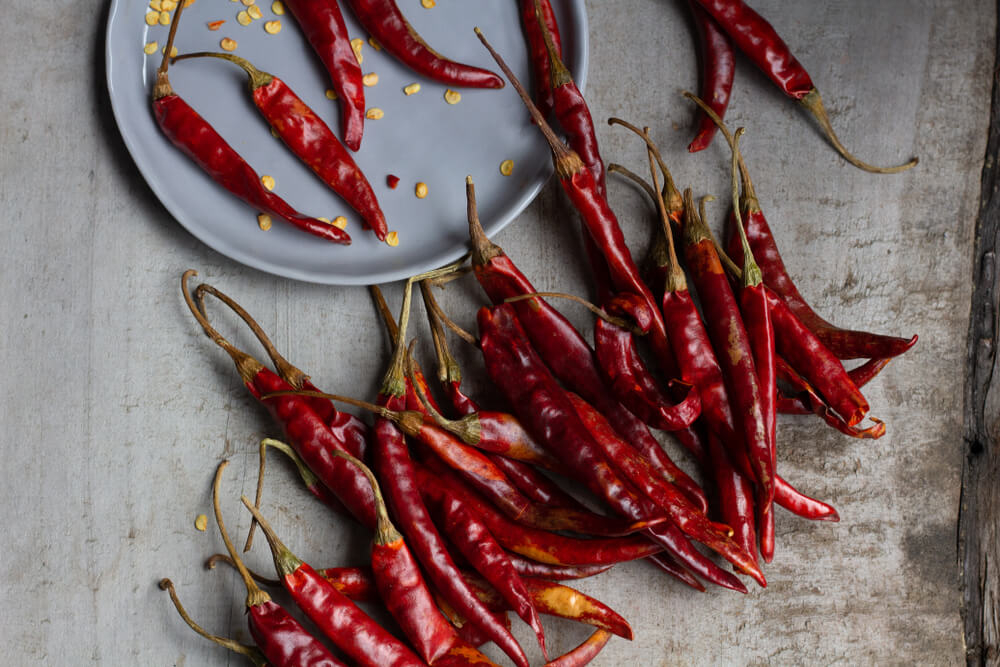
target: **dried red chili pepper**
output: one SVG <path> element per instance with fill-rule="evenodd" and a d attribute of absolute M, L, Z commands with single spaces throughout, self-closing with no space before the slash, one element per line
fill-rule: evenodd
<path fill-rule="evenodd" d="M 742 0 L 696 0 L 743 53 L 785 94 L 798 102 L 813 115 L 829 141 L 841 156 L 858 168 L 874 173 L 897 173 L 915 166 L 918 162 L 917 157 L 899 166 L 886 168 L 876 167 L 860 160 L 851 154 L 842 144 L 832 128 L 820 95 L 809 75 L 771 25 Z"/>
<path fill-rule="evenodd" d="M 691 587 L 700 592 L 705 592 L 706 588 L 691 572 L 679 564 L 676 559 L 664 552 L 656 555 L 650 556 L 647 560 L 661 570 L 681 581 Z"/>
<path fill-rule="evenodd" d="M 546 44 L 546 40 L 537 17 L 535 0 L 520 0 L 521 19 L 526 36 L 535 85 L 535 102 L 543 116 L 547 117 L 553 108 L 552 80 L 550 58 Z M 542 20 L 547 30 L 555 52 L 561 57 L 561 39 L 555 15 L 549 0 L 540 0 L 538 10 L 541 14 Z"/>
<path fill-rule="evenodd" d="M 430 47 L 408 22 L 394 0 L 347 0 L 359 21 L 386 51 L 412 70 L 437 81 L 452 85 L 479 88 L 502 88 L 505 84 L 500 77 L 490 71 L 446 59 Z"/>
<path fill-rule="evenodd" d="M 352 47 L 341 11 L 336 0 L 286 0 L 285 5 L 290 11 L 329 74 L 335 91 L 342 104 L 342 128 L 344 143 L 353 151 L 359 150 L 363 133 L 365 113 L 365 100 L 361 69 Z"/>
<path fill-rule="evenodd" d="M 861 388 L 879 374 L 891 360 L 890 358 L 870 359 L 862 365 L 848 371 L 848 376 L 857 388 Z M 810 414 L 814 412 L 814 407 L 810 407 L 808 400 L 798 397 L 791 397 L 783 395 L 779 387 L 778 406 L 778 412 L 789 414 Z"/>
<path fill-rule="evenodd" d="M 700 49 L 701 87 L 699 96 L 709 104 L 719 117 L 724 117 L 730 98 L 735 72 L 735 56 L 732 43 L 711 16 L 693 0 L 689 0 L 688 4 L 692 12 Z M 689 152 L 700 152 L 709 145 L 718 127 L 710 117 L 703 114 L 699 120 L 697 133 L 688 147 Z"/>
<path fill-rule="evenodd" d="M 813 387 L 783 359 L 779 357 L 777 361 L 777 368 L 778 378 L 787 383 L 800 392 L 801 398 L 796 399 L 800 404 L 809 406 L 808 413 L 813 413 L 821 417 L 826 423 L 842 433 L 856 438 L 867 439 L 877 439 L 883 436 L 886 430 L 884 423 L 873 417 L 869 418 L 874 424 L 866 428 L 861 428 L 849 425 L 845 419 L 835 411 L 823 397 L 819 395 Z"/>
<path fill-rule="evenodd" d="M 488 454 L 490 460 L 502 470 L 508 479 L 518 487 L 523 493 L 534 501 L 548 506 L 566 508 L 578 510 L 586 510 L 585 506 L 543 474 L 527 463 L 509 458 L 501 454 Z"/>
<path fill-rule="evenodd" d="M 580 566 L 564 566 L 541 563 L 514 553 L 508 553 L 509 558 L 518 574 L 524 577 L 532 577 L 555 581 L 574 580 L 595 576 L 612 568 L 614 563 L 598 565 Z"/>
<path fill-rule="evenodd" d="M 260 458 L 255 506 L 260 508 L 266 459 L 266 451 L 268 447 L 275 449 L 283 453 L 292 461 L 296 468 L 300 478 L 308 491 L 321 502 L 340 514 L 349 515 L 348 511 L 334 493 L 329 490 L 309 468 L 291 446 L 281 441 L 269 438 L 265 438 L 261 440 L 259 448 Z M 253 531 L 248 536 L 245 551 L 249 549 L 252 544 Z"/>
<path fill-rule="evenodd" d="M 387 224 L 372 187 L 351 156 L 322 119 L 283 81 L 270 73 L 259 70 L 244 58 L 229 53 L 199 52 L 178 56 L 175 60 L 203 57 L 220 58 L 241 67 L 249 76 L 249 86 L 255 106 L 278 136 L 320 179 L 361 215 L 364 227 L 371 229 L 379 241 L 384 241 L 388 232 Z"/>
<path fill-rule="evenodd" d="M 709 433 L 708 438 L 711 469 L 718 489 L 722 519 L 734 529 L 734 539 L 755 561 L 757 557 L 757 535 L 755 525 L 755 510 L 752 483 L 731 464 L 727 453 L 714 433 Z"/>
<path fill-rule="evenodd" d="M 444 389 L 452 406 L 462 415 L 468 415 L 479 411 L 473 400 L 463 393 L 461 388 L 462 376 L 461 370 L 457 362 L 452 355 L 447 342 L 447 337 L 438 314 L 440 308 L 432 291 L 430 283 L 425 280 L 420 283 L 421 293 L 432 335 L 432 340 L 438 361 L 438 380 Z"/>
<path fill-rule="evenodd" d="M 775 503 L 796 515 L 807 519 L 839 522 L 839 514 L 832 506 L 804 495 L 779 476 L 776 480 L 775 489 Z"/>
<path fill-rule="evenodd" d="M 600 652 L 612 637 L 611 633 L 603 629 L 598 629 L 586 640 L 574 649 L 546 664 L 546 667 L 582 667 L 590 663 Z"/>
<path fill-rule="evenodd" d="M 158 70 L 152 96 L 152 105 L 157 124 L 170 141 L 190 158 L 214 180 L 239 198 L 258 209 L 285 220 L 300 229 L 330 242 L 350 244 L 350 236 L 344 231 L 318 220 L 299 213 L 281 198 L 265 189 L 253 168 L 192 108 L 172 89 L 167 72 L 170 51 L 183 8 L 178 6 L 173 18 L 163 61 Z"/>
<path fill-rule="evenodd" d="M 312 568 L 289 551 L 266 520 L 244 495 L 241 500 L 257 520 L 270 546 L 275 566 L 283 585 L 301 610 L 320 628 L 329 639 L 353 661 L 361 665 L 380 667 L 423 664 L 413 652 L 379 625 Z"/>

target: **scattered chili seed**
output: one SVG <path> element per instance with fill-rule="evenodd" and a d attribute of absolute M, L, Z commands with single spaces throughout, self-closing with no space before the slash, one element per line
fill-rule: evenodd
<path fill-rule="evenodd" d="M 263 15 L 261 11 L 259 6 L 253 5 L 247 9 L 247 13 L 251 18 L 256 19 L 260 19 Z"/>
<path fill-rule="evenodd" d="M 242 0 L 242 4 L 249 7 L 250 6 L 254 4 L 256 0 Z"/>
<path fill-rule="evenodd" d="M 505 176 L 510 176 L 512 173 L 514 165 L 513 160 L 507 159 L 500 163 L 499 169 L 501 174 Z"/>
<path fill-rule="evenodd" d="M 161 0 L 160 4 L 161 6 L 161 10 L 168 12 L 173 11 L 177 6 L 176 0 Z"/>
<path fill-rule="evenodd" d="M 361 64 L 363 60 L 362 49 L 364 43 L 362 39 L 358 38 L 353 38 L 355 39 L 350 40 L 351 47 L 355 54 L 358 64 Z"/>
<path fill-rule="evenodd" d="M 390 231 L 386 238 L 386 244 L 392 247 L 396 247 L 399 243 L 399 239 L 397 231 Z"/>
<path fill-rule="evenodd" d="M 340 229 L 345 229 L 347 225 L 347 218 L 344 216 L 336 216 L 330 224 Z"/>
<path fill-rule="evenodd" d="M 377 73 L 371 72 L 363 75 L 362 80 L 364 86 L 369 87 L 375 86 L 378 82 L 379 78 Z"/>
<path fill-rule="evenodd" d="M 199 514 L 196 518 L 194 524 L 197 530 L 204 532 L 207 528 L 207 524 L 208 522 L 206 514 Z"/>
<path fill-rule="evenodd" d="M 272 34 L 276 34 L 281 31 L 282 27 L 280 20 L 273 20 L 265 23 L 264 28 L 267 33 Z"/>
<path fill-rule="evenodd" d="M 162 7 L 160 1 L 161 0 L 151 0 L 149 4 L 149 8 L 157 12 L 162 11 Z"/>
<path fill-rule="evenodd" d="M 284 6 L 281 1 L 281 0 L 274 0 L 271 6 L 272 12 L 276 15 L 282 15 L 286 12 Z"/>
<path fill-rule="evenodd" d="M 461 98 L 461 94 L 459 92 L 449 89 L 447 89 L 444 94 L 444 98 L 447 103 L 451 105 L 454 105 L 460 102 Z"/>
<path fill-rule="evenodd" d="M 169 13 L 170 12 L 162 11 L 161 12 L 158 17 L 158 22 L 160 25 L 167 26 L 170 24 L 171 17 Z"/>
<path fill-rule="evenodd" d="M 328 99 L 332 100 L 336 100 L 337 96 L 336 92 L 331 89 L 327 89 L 325 93 L 325 95 Z"/>
<path fill-rule="evenodd" d="M 420 83 L 411 83 L 403 88 L 404 94 L 408 96 L 412 95 L 420 91 L 421 87 Z"/>
<path fill-rule="evenodd" d="M 176 46 L 171 46 L 170 57 L 173 58 L 177 56 L 179 52 Z M 161 48 L 161 53 L 165 52 L 166 47 L 164 46 L 162 50 Z"/>
<path fill-rule="evenodd" d="M 271 217 L 267 214 L 262 213 L 257 216 L 259 228 L 264 231 L 269 231 L 272 225 L 272 221 Z"/>
<path fill-rule="evenodd" d="M 207 24 L 209 30 L 213 31 L 217 31 L 225 22 L 225 20 L 219 20 L 213 21 Z"/>
<path fill-rule="evenodd" d="M 247 26 L 252 22 L 252 18 L 246 10 L 241 10 L 237 15 L 237 21 L 240 25 Z"/>
<path fill-rule="evenodd" d="M 368 39 L 368 42 L 371 47 L 377 51 L 383 50 L 381 46 L 375 39 L 375 38 L 370 36 Z"/>
<path fill-rule="evenodd" d="M 158 48 L 158 43 L 155 41 L 153 41 L 148 43 L 144 46 L 143 50 L 145 54 L 150 55 L 154 54 Z"/>
<path fill-rule="evenodd" d="M 376 107 L 372 107 L 366 111 L 365 115 L 367 119 L 374 120 L 380 119 L 384 117 L 384 113 L 381 109 Z"/>
<path fill-rule="evenodd" d="M 316 219 L 328 224 L 332 224 L 330 220 L 331 219 L 325 218 L 327 217 L 318 216 Z"/>
<path fill-rule="evenodd" d="M 421 0 L 421 4 L 423 8 L 428 9 L 432 8 L 436 6 L 436 1 L 434 0 Z"/>
<path fill-rule="evenodd" d="M 154 26 L 158 24 L 159 18 L 159 12 L 155 11 L 151 11 L 146 14 L 145 19 L 146 24 L 150 26 Z"/>
<path fill-rule="evenodd" d="M 395 189 L 398 185 L 400 180 L 399 177 L 391 174 L 387 175 L 387 184 L 390 189 Z"/>
<path fill-rule="evenodd" d="M 415 193 L 416 197 L 422 199 L 426 197 L 428 193 L 428 188 L 425 182 L 418 182 L 415 187 Z"/>
<path fill-rule="evenodd" d="M 220 42 L 220 46 L 223 50 L 228 51 L 234 51 L 237 47 L 237 43 L 234 39 L 228 38 L 223 38 Z"/>
<path fill-rule="evenodd" d="M 271 176 L 266 174 L 261 176 L 261 183 L 268 191 L 272 191 L 275 185 L 275 179 Z"/>

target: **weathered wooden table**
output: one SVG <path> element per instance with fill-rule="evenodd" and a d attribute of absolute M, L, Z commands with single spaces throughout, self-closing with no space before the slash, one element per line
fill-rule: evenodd
<path fill-rule="evenodd" d="M 741 63 L 729 118 L 749 131 L 743 146 L 788 266 L 816 308 L 839 322 L 921 338 L 915 349 L 890 365 L 865 393 L 890 432 L 878 442 L 849 440 L 808 417 L 779 420 L 781 470 L 803 489 L 837 505 L 841 524 L 814 524 L 779 514 L 777 559 L 766 569 L 770 585 L 747 595 L 687 590 L 642 563 L 627 564 L 580 586 L 622 612 L 634 625 L 636 641 L 613 640 L 596 664 L 943 664 L 997 659 L 997 399 L 990 386 L 996 340 L 997 146 L 987 149 L 997 7 L 986 2 L 754 2 L 789 41 L 820 86 L 844 141 L 869 161 L 887 163 L 920 155 L 920 167 L 899 176 L 871 176 L 850 167 L 832 152 L 806 118 L 750 67 Z M 234 533 L 249 524 L 236 499 L 255 483 L 256 442 L 274 428 L 248 399 L 227 359 L 200 334 L 179 297 L 178 277 L 188 267 L 243 301 L 295 361 L 329 388 L 371 395 L 387 358 L 387 345 L 364 288 L 330 288 L 281 280 L 239 266 L 198 243 L 165 212 L 136 171 L 112 120 L 103 77 L 105 1 L 39 0 L 10 7 L 0 29 L 3 105 L 0 195 L 6 221 L 0 232 L 7 259 L 0 265 L 2 470 L 0 517 L 6 538 L 0 546 L 0 626 L 8 661 L 17 664 L 228 664 L 232 657 L 186 630 L 155 582 L 170 575 L 192 614 L 217 634 L 244 634 L 242 584 L 230 571 L 204 572 L 201 561 L 222 546 L 214 530 L 195 531 L 194 516 L 210 512 L 210 481 L 217 461 L 231 457 L 224 507 Z M 652 126 L 680 181 L 701 193 L 727 193 L 727 152 L 719 142 L 698 157 L 685 154 L 692 112 L 677 92 L 697 86 L 696 63 L 685 8 L 660 0 L 589 2 L 592 64 L 588 96 L 596 118 L 617 115 Z M 552 184 L 497 240 L 542 288 L 587 294 L 589 287 L 576 233 Z M 288 542 L 307 560 L 328 565 L 361 562 L 368 536 L 317 507 L 283 465 L 273 465 L 264 504 Z M 645 204 L 630 187 L 612 178 L 609 192 L 637 256 L 644 251 L 650 220 Z M 646 156 L 631 135 L 600 126 L 605 158 L 640 169 Z M 441 298 L 467 327 L 482 297 L 472 283 L 458 283 Z M 584 638 L 586 630 L 558 622 L 549 629 L 552 649 L 564 651 Z M 462 350 L 472 389 L 484 388 L 474 353 Z M 263 568 L 269 560 L 259 544 L 249 561 Z M 588 316 L 569 307 L 579 325 L 589 329 Z M 982 237 L 974 236 L 983 201 Z M 386 286 L 395 308 L 401 291 Z M 522 625 L 517 635 L 533 647 Z"/>

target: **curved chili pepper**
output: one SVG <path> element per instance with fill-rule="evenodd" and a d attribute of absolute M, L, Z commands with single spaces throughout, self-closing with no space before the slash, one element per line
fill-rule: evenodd
<path fill-rule="evenodd" d="M 586 640 L 574 649 L 546 664 L 546 667 L 582 667 L 590 663 L 600 652 L 612 637 L 611 633 L 603 629 L 598 629 Z"/>
<path fill-rule="evenodd" d="M 388 232 L 387 223 L 371 186 L 351 156 L 323 120 L 280 79 L 272 74 L 259 70 L 244 58 L 226 53 L 200 52 L 178 56 L 175 60 L 202 57 L 211 57 L 226 60 L 242 68 L 248 75 L 250 89 L 254 103 L 269 125 L 291 150 L 298 157 L 312 169 L 320 179 L 361 215 L 364 227 L 372 229 L 379 241 L 384 241 Z"/>
<path fill-rule="evenodd" d="M 757 557 L 757 536 L 755 526 L 755 510 L 752 485 L 748 479 L 733 467 L 725 450 L 715 434 L 709 433 L 708 438 L 711 467 L 719 494 L 722 519 L 734 530 L 734 539 L 755 561 Z M 773 517 L 773 512 L 768 513 Z"/>
<path fill-rule="evenodd" d="M 801 393 L 800 398 L 795 399 L 800 404 L 809 406 L 808 412 L 820 416 L 826 423 L 842 433 L 849 436 L 862 439 L 878 439 L 885 434 L 886 428 L 883 422 L 873 417 L 869 417 L 873 425 L 866 428 L 861 428 L 849 425 L 844 418 L 831 408 L 827 401 L 800 375 L 783 359 L 779 357 L 777 361 L 777 370 L 778 376 L 782 381 L 786 382 Z"/>
<path fill-rule="evenodd" d="M 261 439 L 260 448 L 260 463 L 258 477 L 257 496 L 255 500 L 255 506 L 260 506 L 266 457 L 266 449 L 270 447 L 283 453 L 292 461 L 296 468 L 300 478 L 308 491 L 321 502 L 339 514 L 350 516 L 348 511 L 334 493 L 327 488 L 302 460 L 292 447 L 281 441 L 269 438 Z M 248 544 L 252 543 L 251 536 L 248 536 Z"/>
<path fill-rule="evenodd" d="M 675 558 L 665 552 L 651 556 L 647 560 L 652 563 L 659 569 L 663 571 L 691 587 L 700 592 L 705 592 L 707 588 L 692 573 L 677 562 Z"/>
<path fill-rule="evenodd" d="M 701 84 L 700 95 L 701 99 L 706 101 L 720 118 L 725 116 L 731 93 L 735 72 L 735 56 L 732 43 L 715 21 L 693 0 L 689 0 L 688 4 L 692 12 L 700 47 Z M 688 147 L 689 152 L 697 152 L 706 148 L 711 142 L 718 128 L 709 116 L 702 114 L 698 124 L 697 133 Z"/>
<path fill-rule="evenodd" d="M 487 70 L 448 60 L 431 48 L 407 21 L 394 0 L 347 0 L 360 22 L 385 50 L 409 68 L 432 79 L 452 85 L 479 88 L 502 88 L 505 84 L 500 77 Z"/>
<path fill-rule="evenodd" d="M 695 0 L 714 19 L 722 30 L 727 33 L 737 47 L 785 94 L 798 102 L 813 115 L 829 141 L 842 157 L 858 168 L 874 173 L 897 173 L 915 166 L 919 161 L 915 158 L 905 164 L 888 168 L 875 167 L 860 160 L 851 154 L 837 137 L 831 125 L 819 93 L 809 75 L 771 25 L 742 0 Z"/>
<path fill-rule="evenodd" d="M 586 510 L 585 506 L 547 477 L 528 464 L 505 456 L 501 454 L 488 454 L 490 460 L 502 470 L 508 479 L 518 487 L 523 493 L 534 501 L 548 506 L 579 510 Z"/>
<path fill-rule="evenodd" d="M 804 495 L 779 476 L 776 480 L 775 489 L 775 503 L 796 515 L 807 519 L 839 522 L 839 514 L 832 506 Z"/>
<path fill-rule="evenodd" d="M 880 373 L 891 360 L 891 357 L 881 359 L 870 359 L 862 365 L 848 371 L 848 375 L 856 387 L 860 389 Z M 813 414 L 813 408 L 807 406 L 802 398 L 783 396 L 779 389 L 778 404 L 778 412 L 789 414 Z"/>
<path fill-rule="evenodd" d="M 359 150 L 363 135 L 365 112 L 365 100 L 361 69 L 351 45 L 344 19 L 336 0 L 286 0 L 285 5 L 290 11 L 329 74 L 335 91 L 342 104 L 342 130 L 345 144 L 353 151 Z"/>
<path fill-rule="evenodd" d="M 439 608 L 455 628 L 460 640 L 474 647 L 482 646 L 490 641 L 489 637 L 476 625 L 470 622 L 461 614 L 453 609 L 439 594 L 435 596 Z M 506 612 L 495 613 L 487 611 L 499 625 L 510 631 L 511 627 L 510 620 Z"/>
<path fill-rule="evenodd" d="M 242 501 L 260 525 L 270 546 L 275 566 L 283 585 L 301 610 L 310 618 L 339 649 L 360 665 L 382 667 L 423 664 L 411 650 L 380 626 L 311 567 L 291 553 L 278 537 L 270 525 L 244 496 Z"/>
<path fill-rule="evenodd" d="M 521 18 L 527 40 L 535 87 L 535 102 L 543 116 L 547 117 L 553 108 L 552 80 L 550 60 L 544 34 L 539 25 L 536 13 L 535 0 L 520 0 L 520 8 Z M 539 0 L 539 7 L 543 21 L 547 29 L 556 53 L 561 57 L 561 39 L 555 15 L 549 0 Z"/>
<path fill-rule="evenodd" d="M 514 553 L 508 553 L 509 558 L 518 574 L 524 577 L 534 577 L 554 581 L 575 580 L 595 576 L 612 568 L 614 563 L 598 565 L 580 566 L 564 566 L 541 563 Z"/>

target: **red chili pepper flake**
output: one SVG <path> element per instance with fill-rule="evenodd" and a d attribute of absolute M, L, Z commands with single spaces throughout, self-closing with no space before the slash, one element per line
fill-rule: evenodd
<path fill-rule="evenodd" d="M 398 185 L 400 181 L 399 177 L 392 174 L 389 174 L 386 179 L 388 187 L 391 189 L 395 189 Z"/>
<path fill-rule="evenodd" d="M 225 22 L 225 20 L 219 20 L 215 21 L 212 21 L 207 24 L 208 29 L 212 31 L 217 31 Z"/>

